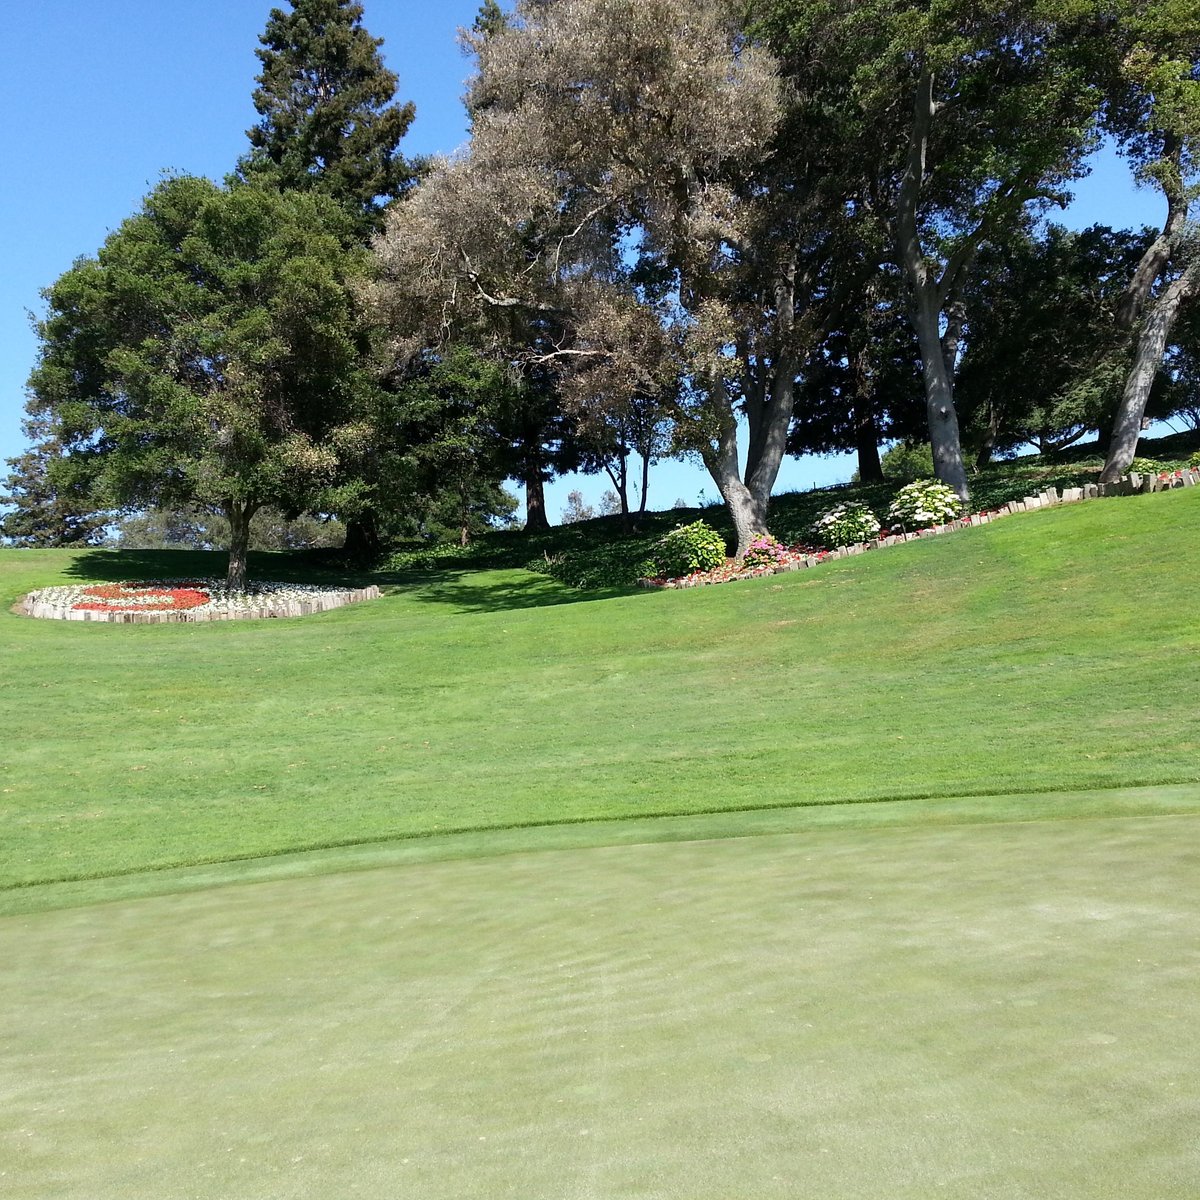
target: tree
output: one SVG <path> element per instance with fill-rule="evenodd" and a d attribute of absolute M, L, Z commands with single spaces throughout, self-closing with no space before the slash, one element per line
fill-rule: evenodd
<path fill-rule="evenodd" d="M 352 283 L 365 267 L 365 251 L 347 249 L 347 214 L 334 203 L 315 196 L 283 195 L 245 186 L 222 189 L 206 180 L 182 176 L 164 181 L 146 199 L 141 210 L 109 236 L 96 258 L 82 259 L 47 291 L 48 314 L 38 325 L 42 351 L 30 381 L 30 415 L 52 421 L 65 450 L 64 467 L 85 480 L 98 507 L 169 508 L 193 504 L 222 513 L 230 526 L 229 586 L 244 589 L 250 520 L 266 504 L 296 513 L 352 510 L 361 488 L 353 469 L 369 441 L 374 384 L 363 370 L 364 336 L 351 294 Z"/>
<path fill-rule="evenodd" d="M 912 329 L 898 295 L 900 280 L 894 274 L 882 274 L 864 289 L 861 306 L 847 306 L 840 319 L 811 353 L 797 388 L 796 415 L 789 435 L 788 450 L 793 454 L 857 452 L 859 480 L 878 483 L 884 479 L 878 444 L 884 439 L 927 440 L 919 355 Z"/>
<path fill-rule="evenodd" d="M 966 348 L 955 380 L 956 400 L 963 412 L 965 439 L 974 448 L 979 464 L 1028 442 L 1045 451 L 1060 449 L 1108 423 L 1127 363 L 1127 338 L 1117 317 L 1129 276 L 1153 238 L 1145 232 L 1115 231 L 1098 225 L 1077 233 L 1052 225 L 1040 233 L 1017 233 L 1004 244 L 981 247 L 975 274 L 964 290 Z"/>
<path fill-rule="evenodd" d="M 363 6 L 353 0 L 290 0 L 291 12 L 272 8 L 257 55 L 263 67 L 252 99 L 261 121 L 247 132 L 253 149 L 237 164 L 240 178 L 283 191 L 319 191 L 351 209 L 363 241 L 380 226 L 384 205 L 406 192 L 414 180 L 414 168 L 397 150 L 415 115 L 414 105 L 394 103 L 398 77 L 384 66 L 379 50 L 383 40 L 374 38 L 361 26 Z"/>
<path fill-rule="evenodd" d="M 1130 0 L 1121 8 L 1121 18 L 1106 25 L 1100 60 L 1107 84 L 1104 124 L 1130 159 L 1140 180 L 1160 188 L 1168 208 L 1161 234 L 1148 246 L 1131 275 L 1118 312 L 1119 324 L 1130 333 L 1133 355 L 1113 424 L 1101 480 L 1112 483 L 1127 471 L 1135 455 L 1147 403 L 1180 309 L 1200 290 L 1200 239 L 1189 217 L 1189 205 L 1200 171 L 1200 12 L 1190 0 Z"/>
<path fill-rule="evenodd" d="M 4 483 L 7 494 L 0 494 L 0 504 L 10 504 L 11 511 L 0 515 L 0 535 L 20 547 L 39 548 L 95 544 L 102 539 L 108 515 L 97 511 L 80 479 L 64 469 L 62 444 L 49 417 L 38 415 L 29 417 L 23 424 L 23 432 L 32 445 L 22 454 L 7 460 L 11 470 Z"/>
<path fill-rule="evenodd" d="M 506 522 L 516 510 L 516 502 L 501 486 L 512 469 L 512 445 L 503 430 L 514 407 L 519 406 L 519 388 L 503 368 L 462 344 L 451 344 L 437 354 L 428 354 L 410 363 L 403 379 L 393 382 L 391 401 L 395 459 L 400 475 L 395 495 L 403 498 L 405 532 L 430 537 L 449 527 L 462 546 L 484 530 Z"/>
<path fill-rule="evenodd" d="M 669 408 L 659 399 L 636 395 L 614 397 L 607 404 L 586 406 L 581 409 L 579 437 L 583 447 L 582 469 L 589 472 L 604 471 L 613 486 L 613 491 L 604 494 L 614 496 L 615 506 L 611 511 L 622 516 L 623 522 L 627 527 L 631 514 L 630 487 L 633 480 L 634 456 L 640 461 L 638 511 L 640 517 L 646 510 L 650 468 L 670 452 L 671 422 Z"/>
<path fill-rule="evenodd" d="M 560 374 L 568 407 L 602 403 L 604 397 L 644 395 L 668 404 L 680 443 L 701 455 L 731 510 L 742 550 L 765 527 L 767 503 L 784 452 L 794 382 L 795 270 L 791 244 L 781 231 L 768 239 L 770 192 L 746 182 L 754 164 L 765 161 L 779 115 L 778 84 L 770 56 L 750 44 L 724 0 L 700 0 L 684 10 L 666 0 L 577 1 L 551 5 L 525 0 L 503 28 L 472 41 L 480 66 L 471 88 L 473 135 L 469 154 L 436 167 L 407 203 L 393 211 L 378 249 L 383 276 L 377 295 L 378 310 L 401 344 L 470 335 L 499 355 Z M 738 408 L 750 421 L 749 461 L 743 478 L 738 451 Z"/>
<path fill-rule="evenodd" d="M 968 496 L 952 385 L 964 313 L 960 296 L 973 257 L 985 242 L 1002 242 L 1022 223 L 1028 206 L 1058 201 L 1091 146 L 1098 94 L 1081 65 L 1080 42 L 1097 7 L 1091 0 L 954 0 L 931 5 L 891 0 L 779 0 L 777 21 L 788 30 L 790 51 L 832 63 L 842 85 L 829 89 L 832 126 L 852 131 L 859 146 L 865 127 L 882 151 L 864 156 L 879 178 L 856 205 L 887 212 L 892 245 L 888 255 L 907 280 L 909 316 L 919 343 L 929 431 L 938 478 Z"/>
<path fill-rule="evenodd" d="M 592 507 L 584 504 L 582 491 L 572 490 L 568 493 L 567 504 L 562 511 L 561 520 L 562 525 L 573 524 L 594 519 L 596 513 Z"/>
<path fill-rule="evenodd" d="M 383 40 L 372 37 L 361 25 L 363 6 L 350 0 L 290 0 L 291 12 L 272 9 L 257 55 L 262 65 L 253 99 L 262 120 L 248 132 L 252 148 L 238 163 L 238 177 L 285 192 L 318 191 L 345 206 L 355 216 L 352 236 L 365 245 L 381 226 L 384 208 L 411 188 L 418 170 L 397 149 L 415 115 L 412 103 L 396 103 L 397 76 L 385 67 L 380 52 Z M 381 525 L 386 521 L 377 504 L 360 504 L 356 513 L 348 514 L 346 549 L 349 556 L 370 560 L 381 551 Z M 389 469 L 374 445 L 362 466 L 364 477 L 380 493 Z"/>

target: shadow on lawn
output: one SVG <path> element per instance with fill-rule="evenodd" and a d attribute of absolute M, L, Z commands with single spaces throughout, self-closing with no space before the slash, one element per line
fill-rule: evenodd
<path fill-rule="evenodd" d="M 571 588 L 551 578 L 522 570 L 471 569 L 456 567 L 421 570 L 353 569 L 322 553 L 251 553 L 248 562 L 250 579 L 354 587 L 377 584 L 385 593 L 401 593 L 418 602 L 442 604 L 466 612 L 494 612 L 578 603 L 637 593 L 637 588 L 612 588 L 587 591 Z M 171 579 L 224 578 L 229 556 L 221 551 L 166 550 L 115 550 L 95 549 L 77 555 L 65 569 L 65 574 L 89 583 Z"/>
<path fill-rule="evenodd" d="M 228 565 L 228 553 L 223 551 L 175 550 L 121 550 L 93 549 L 77 555 L 63 573 L 82 580 L 106 582 L 198 578 L 225 579 Z M 308 582 L 331 586 L 362 587 L 378 580 L 368 571 L 352 569 L 318 553 L 298 552 L 271 553 L 251 552 L 248 558 L 248 573 L 251 580 L 304 583 Z"/>
<path fill-rule="evenodd" d="M 638 588 L 574 589 L 549 577 L 522 571 L 485 572 L 445 569 L 426 573 L 391 573 L 384 571 L 373 573 L 372 579 L 389 590 L 402 591 L 411 599 L 419 602 L 443 604 L 466 612 L 483 613 L 555 606 L 588 602 L 639 593 Z"/>

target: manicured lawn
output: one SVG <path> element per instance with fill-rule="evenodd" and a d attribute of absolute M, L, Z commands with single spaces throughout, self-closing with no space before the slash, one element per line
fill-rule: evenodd
<path fill-rule="evenodd" d="M 8 907 L 38 907 L 34 885 L 467 829 L 862 800 L 1091 790 L 1200 780 L 1198 620 L 1200 489 L 1030 513 L 987 527 L 764 581 L 681 593 L 647 593 L 594 599 L 522 570 L 437 574 L 400 584 L 384 600 L 301 621 L 170 627 L 97 626 L 33 621 L 0 613 L 0 669 L 6 739 L 0 749 L 0 797 L 5 821 L 0 880 Z M 0 601 L 5 607 L 27 588 L 81 575 L 120 575 L 130 560 L 0 550 Z M 169 554 L 135 559 L 136 573 L 213 573 L 206 556 Z M 267 574 L 299 569 L 284 559 Z"/>
<path fill-rule="evenodd" d="M 320 1197 L 511 1197 L 515 1200 L 879 1200 L 1163 1200 L 1200 1191 L 1200 1062 L 1194 1032 L 1200 1019 L 1200 908 L 1195 849 L 1200 816 L 1182 815 L 913 828 L 812 829 L 750 837 L 516 854 L 240 885 L 1 920 L 0 1188 L 9 1200 L 131 1200 Z"/>

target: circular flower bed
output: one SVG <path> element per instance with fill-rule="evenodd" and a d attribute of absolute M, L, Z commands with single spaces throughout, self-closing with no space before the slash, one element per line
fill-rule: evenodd
<path fill-rule="evenodd" d="M 125 623 L 156 623 L 166 621 L 205 621 L 303 616 L 379 596 L 379 588 L 353 589 L 328 588 L 315 585 L 278 583 L 254 583 L 243 592 L 231 592 L 221 580 L 194 579 L 70 585 L 46 588 L 29 593 L 21 607 L 28 616 L 56 619 L 113 621 Z"/>

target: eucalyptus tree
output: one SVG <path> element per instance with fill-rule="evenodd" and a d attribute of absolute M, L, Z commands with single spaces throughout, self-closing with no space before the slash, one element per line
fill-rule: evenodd
<path fill-rule="evenodd" d="M 479 62 L 468 98 L 474 117 L 471 146 L 459 159 L 439 163 L 407 202 L 393 211 L 377 248 L 382 277 L 373 295 L 400 357 L 416 352 L 431 340 L 468 335 L 520 366 L 556 372 L 566 401 L 582 409 L 614 397 L 647 396 L 664 404 L 673 416 L 676 444 L 700 455 L 729 507 L 742 551 L 766 527 L 767 503 L 785 450 L 797 362 L 796 295 L 803 292 L 793 236 L 777 215 L 780 202 L 751 177 L 765 166 L 781 112 L 779 81 L 772 56 L 749 42 L 731 4 L 702 0 L 684 7 L 663 0 L 523 0 L 506 22 L 471 41 Z M 739 463 L 739 413 L 749 420 L 750 441 L 744 475 Z"/>
<path fill-rule="evenodd" d="M 1107 23 L 1099 57 L 1107 88 L 1105 124 L 1129 158 L 1140 181 L 1161 191 L 1167 210 L 1161 232 L 1147 248 L 1130 276 L 1118 313 L 1119 324 L 1130 332 L 1134 352 L 1114 419 L 1102 481 L 1113 482 L 1127 470 L 1134 457 L 1150 393 L 1180 309 L 1200 291 L 1200 232 L 1188 212 L 1200 181 L 1200 8 L 1191 0 L 1125 0 L 1116 19 Z"/>
<path fill-rule="evenodd" d="M 229 586 L 243 589 L 251 518 L 267 504 L 289 513 L 352 510 L 361 488 L 353 472 L 370 442 L 370 428 L 361 420 L 375 383 L 362 368 L 364 333 L 351 292 L 368 254 L 348 247 L 346 211 L 324 197 L 269 192 L 243 185 L 225 190 L 202 178 L 167 179 L 147 196 L 140 211 L 114 231 L 94 258 L 82 258 L 46 292 L 48 313 L 38 325 L 41 355 L 30 380 L 29 416 L 51 421 L 65 453 L 51 471 L 86 481 L 96 508 L 142 509 L 196 505 L 223 514 L 230 528 Z"/>
<path fill-rule="evenodd" d="M 967 486 L 954 393 L 954 374 L 965 316 L 961 294 L 974 256 L 983 243 L 1003 242 L 1022 223 L 1030 206 L 1060 201 L 1091 146 L 1099 93 L 1088 72 L 1080 44 L 1093 35 L 1098 0 L 941 0 L 919 4 L 909 0 L 778 0 L 769 6 L 774 38 L 788 47 L 789 58 L 811 58 L 831 72 L 827 122 L 866 137 L 875 151 L 860 159 L 876 177 L 863 194 L 887 226 L 890 244 L 885 254 L 906 279 L 909 316 L 919 344 L 929 434 L 937 476 L 966 498 Z"/>

